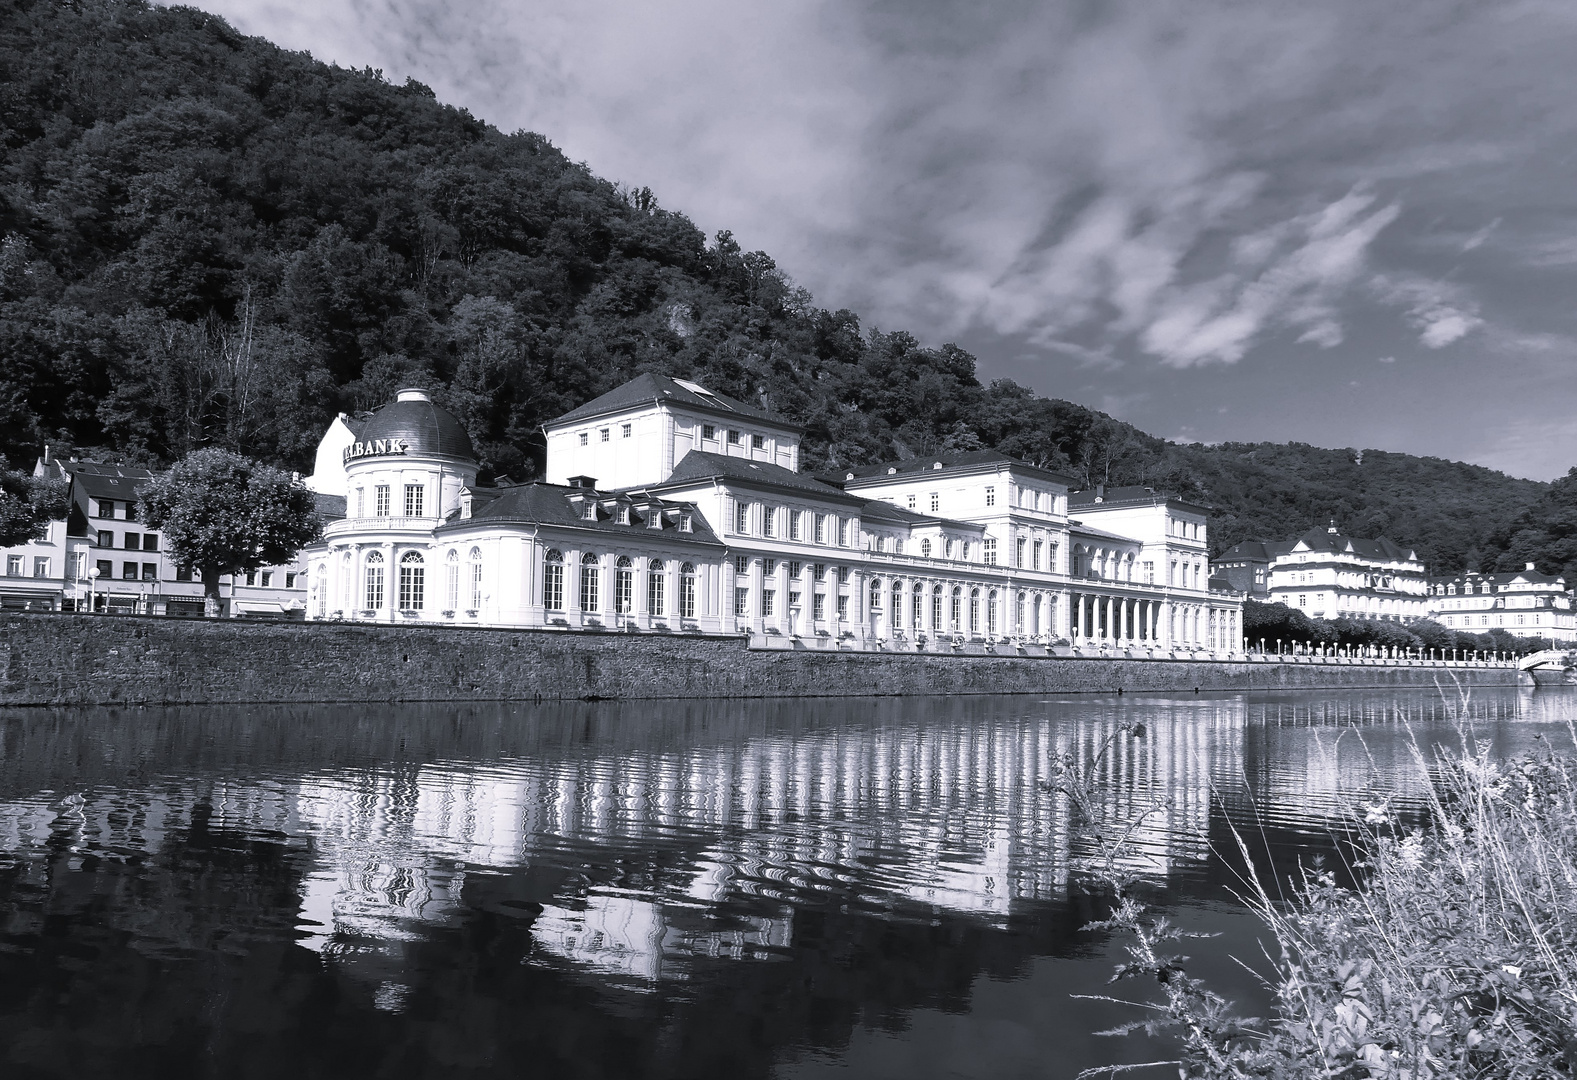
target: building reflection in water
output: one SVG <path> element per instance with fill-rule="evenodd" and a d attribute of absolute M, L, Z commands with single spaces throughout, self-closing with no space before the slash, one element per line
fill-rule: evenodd
<path fill-rule="evenodd" d="M 1065 751 L 1090 759 L 1123 721 L 1144 720 L 1145 737 L 1118 739 L 1101 764 L 1100 787 L 1111 819 L 1129 821 L 1160 797 L 1168 804 L 1136 830 L 1127 863 L 1134 872 L 1166 878 L 1205 863 L 1213 810 L 1255 802 L 1254 813 L 1307 826 L 1346 792 L 1381 785 L 1417 795 L 1405 730 L 1440 722 L 1442 706 L 1418 695 L 1372 695 L 1320 702 L 1294 697 L 1025 701 L 912 722 L 899 702 L 835 725 L 770 727 L 611 747 L 564 742 L 491 758 L 463 756 L 213 778 L 35 795 L 0 805 L 0 848 L 45 873 L 51 852 L 153 852 L 202 807 L 215 829 L 300 842 L 299 945 L 381 979 L 378 1002 L 396 1010 L 404 993 L 396 975 L 401 945 L 461 919 L 487 894 L 529 922 L 534 960 L 640 988 L 685 978 L 697 957 L 771 961 L 793 946 L 796 908 L 831 903 L 889 918 L 927 920 L 944 913 L 1005 927 L 1016 905 L 1063 899 L 1071 874 L 1095 856 L 1071 830 L 1067 802 L 1051 788 L 1050 762 Z M 1475 722 L 1494 732 L 1533 707 L 1525 696 L 1502 695 L 1471 706 Z"/>

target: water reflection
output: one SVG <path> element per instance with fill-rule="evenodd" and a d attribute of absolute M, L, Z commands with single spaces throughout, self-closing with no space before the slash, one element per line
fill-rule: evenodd
<path fill-rule="evenodd" d="M 29 988 L 0 999 L 1 1058 L 40 1069 L 59 1051 L 78 1076 L 101 1068 L 89 1047 L 56 1045 L 61 1005 L 41 989 L 65 980 L 68 1001 L 105 1013 L 104 995 L 147 962 L 162 966 L 173 995 L 244 994 L 299 981 L 298 1013 L 214 1017 L 202 1038 L 233 1056 L 239 1028 L 270 1034 L 272 1063 L 325 1068 L 333 1056 L 307 1003 L 330 993 L 340 1011 L 360 1003 L 335 1036 L 346 1047 L 403 1046 L 390 1074 L 417 1075 L 447 1054 L 484 1073 L 511 1071 L 508 1047 L 526 1044 L 576 1075 L 741 1075 L 797 1062 L 935 1003 L 968 1011 L 981 977 L 1056 984 L 1055 996 L 1105 977 L 1100 940 L 1075 934 L 1085 903 L 1069 882 L 1093 857 L 1048 781 L 1055 754 L 1094 755 L 1120 723 L 1143 720 L 1145 738 L 1118 740 L 1101 767 L 1108 813 L 1125 820 L 1162 795 L 1168 806 L 1136 831 L 1130 867 L 1167 885 L 1174 900 L 1220 912 L 1229 871 L 1211 851 L 1228 823 L 1253 829 L 1284 873 L 1300 853 L 1330 848 L 1327 824 L 1350 794 L 1384 791 L 1404 806 L 1422 793 L 1410 746 L 1452 736 L 1449 711 L 1434 694 L 1305 696 L 602 705 L 508 708 L 167 710 L 10 714 L 0 726 L 0 985 Z M 1464 714 L 1504 754 L 1568 732 L 1569 694 L 1478 693 Z M 181 1053 L 182 1033 L 149 1043 L 137 1001 L 115 1003 L 127 1027 L 104 1034 Z M 602 1066 L 610 1031 L 645 1056 L 634 1071 Z M 1025 1063 L 1070 1034 L 1054 1024 L 1030 1037 Z M 392 1042 L 376 1016 L 422 1020 Z M 1102 1043 L 1091 1060 L 1119 1060 L 1127 1050 Z M 717 1034 L 719 1018 L 746 1021 L 745 1029 Z M 988 1053 L 978 1072 L 1012 1072 Z"/>

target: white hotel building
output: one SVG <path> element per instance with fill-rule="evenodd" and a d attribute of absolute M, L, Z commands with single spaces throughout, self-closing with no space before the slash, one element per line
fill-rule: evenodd
<path fill-rule="evenodd" d="M 1209 588 L 1205 508 L 1162 497 L 1070 497 L 1071 479 L 994 452 L 944 453 L 816 478 L 799 472 L 801 429 L 770 414 L 685 381 L 648 373 L 545 425 L 547 454 L 543 482 L 492 488 L 476 486 L 477 461 L 463 427 L 419 390 L 407 390 L 362 421 L 341 416 L 323 438 L 312 487 L 347 499 L 346 518 L 328 524 L 323 541 L 309 549 L 309 618 L 666 633 L 749 634 L 754 645 L 906 649 L 944 641 L 959 648 L 1021 648 L 1065 642 L 1143 649 L 1236 650 L 1241 640 L 1241 594 Z"/>

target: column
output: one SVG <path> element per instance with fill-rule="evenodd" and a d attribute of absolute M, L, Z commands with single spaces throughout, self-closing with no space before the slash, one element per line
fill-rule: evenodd
<path fill-rule="evenodd" d="M 866 592 L 867 586 L 866 577 L 859 567 L 851 567 L 849 590 L 849 619 L 844 628 L 853 629 L 858 640 L 864 641 L 868 636 L 867 597 Z"/>
<path fill-rule="evenodd" d="M 380 613 L 374 618 L 392 622 L 397 619 L 397 607 L 398 571 L 394 556 L 394 543 L 386 542 L 379 546 L 384 558 L 384 612 Z M 232 595 L 234 590 L 232 585 Z"/>
<path fill-rule="evenodd" d="M 762 595 L 764 588 L 764 569 L 763 560 L 759 558 L 751 558 L 749 565 L 749 581 L 750 599 L 748 609 L 750 613 L 750 626 L 754 635 L 764 635 L 766 623 L 762 608 Z"/>

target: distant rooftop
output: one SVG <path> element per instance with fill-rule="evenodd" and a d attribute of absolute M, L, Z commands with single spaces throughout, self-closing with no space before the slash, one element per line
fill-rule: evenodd
<path fill-rule="evenodd" d="M 799 427 L 764 410 L 710 390 L 694 382 L 648 372 L 639 376 L 549 422 L 548 427 L 562 426 L 660 401 L 666 401 L 726 416 L 736 416 L 787 430 L 799 431 Z"/>
<path fill-rule="evenodd" d="M 945 452 L 831 471 L 826 474 L 829 482 L 848 484 L 882 479 L 886 477 L 923 473 L 983 470 L 1008 465 L 1016 468 L 1035 471 L 1065 482 L 1075 482 L 1071 477 L 994 450 Z"/>

